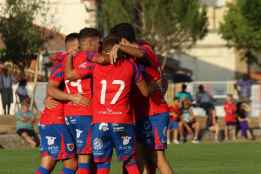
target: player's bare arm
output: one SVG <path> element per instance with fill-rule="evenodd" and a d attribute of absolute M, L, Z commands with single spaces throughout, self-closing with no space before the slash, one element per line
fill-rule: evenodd
<path fill-rule="evenodd" d="M 47 91 L 49 96 L 54 98 L 55 99 L 63 101 L 70 101 L 77 104 L 89 105 L 91 101 L 86 98 L 80 95 L 72 95 L 65 93 L 58 88 L 59 87 L 59 83 L 58 83 L 54 81 L 49 81 L 48 84 Z"/>
<path fill-rule="evenodd" d="M 66 79 L 71 81 L 81 79 L 80 75 L 77 73 L 76 72 L 73 68 L 72 62 L 73 56 L 74 55 L 70 54 L 66 57 L 65 66 L 65 71 L 64 71 Z"/>

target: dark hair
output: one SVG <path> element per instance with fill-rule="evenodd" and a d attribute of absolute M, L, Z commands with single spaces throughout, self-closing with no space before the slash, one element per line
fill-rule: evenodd
<path fill-rule="evenodd" d="M 201 86 L 200 84 L 198 88 L 199 90 L 200 91 L 204 91 L 204 87 L 201 83 Z"/>
<path fill-rule="evenodd" d="M 121 39 L 124 38 L 128 40 L 130 42 L 135 42 L 136 40 L 135 30 L 133 26 L 131 24 L 127 23 L 121 23 L 116 25 L 110 30 L 110 34 L 118 37 Z"/>
<path fill-rule="evenodd" d="M 182 91 L 185 91 L 187 89 L 187 85 L 186 84 L 182 84 Z"/>
<path fill-rule="evenodd" d="M 77 33 L 72 33 L 68 34 L 65 38 L 65 43 L 70 42 L 68 41 L 72 41 L 76 39 L 79 39 L 79 34 Z"/>
<path fill-rule="evenodd" d="M 22 79 L 20 80 L 18 85 L 21 86 L 26 86 L 27 84 L 27 80 L 26 79 Z"/>
<path fill-rule="evenodd" d="M 119 43 L 120 39 L 117 37 L 109 35 L 110 36 L 106 36 L 108 37 L 104 38 L 102 45 L 102 50 L 106 51 L 111 50 L 114 45 Z"/>
<path fill-rule="evenodd" d="M 101 37 L 101 34 L 97 29 L 93 28 L 83 28 L 82 30 L 81 28 L 79 35 L 79 39 L 83 39 L 91 37 Z"/>

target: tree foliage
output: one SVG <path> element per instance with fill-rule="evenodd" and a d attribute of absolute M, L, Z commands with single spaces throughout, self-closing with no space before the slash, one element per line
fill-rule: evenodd
<path fill-rule="evenodd" d="M 260 14 L 261 8 L 261 0 L 253 0 L 250 2 L 247 0 L 237 0 L 236 3 L 228 4 L 228 9 L 223 22 L 220 27 L 220 32 L 223 38 L 227 41 L 227 46 L 234 47 L 239 50 L 243 50 L 244 54 L 243 53 L 243 58 L 245 58 L 249 64 L 258 63 L 258 52 L 260 52 L 261 48 L 261 12 Z"/>
<path fill-rule="evenodd" d="M 100 0 L 98 14 L 99 25 L 107 32 L 113 26 L 121 22 L 130 22 L 135 26 L 139 34 L 145 39 L 151 42 L 157 52 L 161 54 L 167 54 L 176 49 L 189 48 L 198 40 L 203 38 L 207 32 L 207 16 L 205 7 L 201 6 L 198 0 L 140 0 L 131 0 L 127 1 L 123 0 Z"/>
<path fill-rule="evenodd" d="M 1 58 L 6 60 L 10 60 L 19 65 L 23 67 L 26 60 L 31 59 L 33 55 L 38 53 L 44 42 L 44 37 L 39 27 L 33 24 L 34 20 L 38 17 L 45 17 L 48 10 L 46 0 L 6 0 L 6 3 L 1 6 L 0 31 L 1 36 L 5 45 L 4 54 L 2 54 Z"/>

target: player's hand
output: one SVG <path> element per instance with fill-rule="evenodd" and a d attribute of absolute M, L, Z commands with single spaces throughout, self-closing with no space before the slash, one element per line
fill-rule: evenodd
<path fill-rule="evenodd" d="M 75 95 L 72 95 L 72 99 L 71 100 L 74 104 L 78 104 L 86 106 L 90 105 L 91 102 L 90 101 L 88 98 L 84 97 L 79 94 Z"/>
<path fill-rule="evenodd" d="M 120 45 L 116 44 L 117 45 L 114 45 L 110 52 L 110 63 L 112 64 L 116 63 L 118 56 L 118 52 L 120 48 Z"/>
<path fill-rule="evenodd" d="M 45 99 L 45 105 L 48 109 L 52 109 L 56 107 L 58 107 L 56 106 L 60 103 L 59 102 L 50 97 L 49 97 Z"/>

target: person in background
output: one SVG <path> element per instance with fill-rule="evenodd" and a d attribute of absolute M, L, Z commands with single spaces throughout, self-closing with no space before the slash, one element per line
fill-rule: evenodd
<path fill-rule="evenodd" d="M 186 98 L 190 100 L 191 101 L 193 101 L 193 98 L 190 92 L 187 92 L 187 85 L 186 84 L 182 84 L 182 90 L 176 94 L 176 98 L 177 98 L 181 101 L 182 101 Z"/>
<path fill-rule="evenodd" d="M 237 117 L 238 115 L 239 126 L 241 134 L 241 136 L 246 137 L 244 138 L 249 138 L 254 139 L 254 137 L 249 127 L 249 125 L 248 114 L 250 110 L 249 106 L 245 103 L 239 103 L 238 106 Z"/>
<path fill-rule="evenodd" d="M 2 103 L 5 116 L 10 114 L 10 109 L 11 105 L 13 102 L 13 89 L 12 91 L 13 79 L 11 75 L 10 75 L 7 68 L 4 68 L 3 70 L 3 74 L 4 75 L 0 76 L 0 84 L 2 84 L 1 93 Z"/>
<path fill-rule="evenodd" d="M 225 118 L 224 116 L 225 126 L 225 140 L 229 140 L 230 136 L 229 137 L 231 131 L 232 133 L 232 140 L 236 140 L 236 126 L 237 122 L 236 115 L 237 107 L 232 95 L 230 94 L 228 94 L 226 100 L 224 104 Z"/>
<path fill-rule="evenodd" d="M 22 103 L 21 110 L 15 113 L 16 119 L 16 130 L 17 134 L 21 137 L 28 143 L 29 143 L 32 148 L 34 148 L 38 146 L 39 144 L 39 139 L 37 134 L 35 133 L 34 128 L 34 124 L 36 120 L 32 112 L 29 110 L 30 100 L 29 98 L 25 98 Z"/>
<path fill-rule="evenodd" d="M 217 118 L 214 104 L 214 100 L 213 98 L 205 89 L 203 85 L 199 85 L 197 94 L 196 95 L 196 100 L 198 105 L 205 110 L 207 117 L 206 125 L 206 129 L 214 133 L 215 140 L 216 142 L 218 141 L 219 133 L 219 128 L 220 130 L 217 120 Z"/>
<path fill-rule="evenodd" d="M 179 100 L 175 97 L 173 103 L 169 105 L 170 119 L 168 130 L 168 143 L 169 145 L 171 141 L 172 142 L 176 144 L 180 144 L 180 142 L 178 140 L 178 135 L 179 131 L 178 130 L 179 126 L 179 122 L 181 113 L 181 105 Z"/>
<path fill-rule="evenodd" d="M 253 83 L 253 81 L 248 77 L 250 76 L 246 74 L 244 75 L 243 75 L 241 79 L 237 81 L 237 83 L 236 84 L 239 97 L 240 101 L 244 101 L 248 102 L 250 101 L 251 93 L 251 87 Z"/>
<path fill-rule="evenodd" d="M 18 84 L 18 87 L 16 91 L 16 95 L 18 96 L 19 100 L 20 104 L 21 103 L 26 99 L 28 98 L 28 92 L 26 87 L 27 85 L 27 80 L 25 79 L 21 79 Z"/>
<path fill-rule="evenodd" d="M 197 121 L 192 109 L 192 105 L 190 99 L 186 98 L 182 101 L 182 105 L 181 109 L 182 113 L 181 116 L 181 120 L 179 130 L 180 135 L 181 139 L 181 141 L 184 141 L 184 132 L 188 133 L 189 134 L 193 135 L 193 138 L 192 143 L 199 143 L 199 137 L 200 125 L 198 121 Z M 194 134 L 193 132 L 194 129 Z"/>

